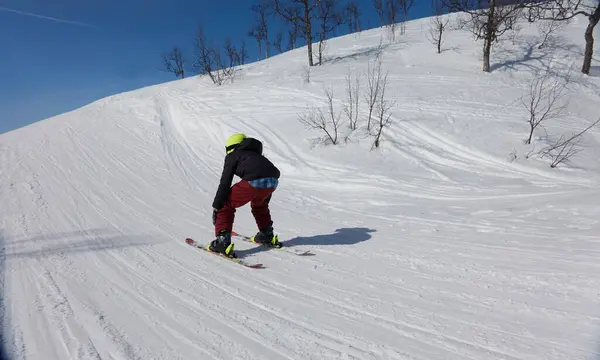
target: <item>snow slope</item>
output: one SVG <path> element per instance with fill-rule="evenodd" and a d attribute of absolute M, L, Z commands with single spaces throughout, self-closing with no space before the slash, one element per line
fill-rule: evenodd
<path fill-rule="evenodd" d="M 552 170 L 544 159 L 525 159 L 526 115 L 518 102 L 533 74 L 548 65 L 560 76 L 571 68 L 574 79 L 568 116 L 546 128 L 551 135 L 578 130 L 596 118 L 600 80 L 592 76 L 579 76 L 584 20 L 575 21 L 562 32 L 557 52 L 536 49 L 536 30 L 526 26 L 517 44 L 501 43 L 493 55 L 493 73 L 480 73 L 480 47 L 467 32 L 449 33 L 443 54 L 437 55 L 426 39 L 427 19 L 408 23 L 407 33 L 391 44 L 380 29 L 330 40 L 327 64 L 311 69 L 311 84 L 303 82 L 305 48 L 243 67 L 234 83 L 215 88 L 206 78 L 191 78 L 109 97 L 73 111 L 0 136 L 0 202 L 2 254 L 3 334 L 6 357 L 22 359 L 600 359 L 600 201 L 600 133 L 595 128 L 586 136 L 585 149 L 572 163 Z M 277 232 L 295 248 L 311 249 L 318 255 L 304 258 L 235 242 L 241 256 L 268 266 L 262 270 L 249 270 L 189 247 L 183 241 L 188 235 L 202 242 L 212 239 L 211 205 L 221 170 L 226 136 L 239 130 L 262 140 L 268 157 L 282 170 L 282 181 L 271 205 Z M 296 119 L 306 106 L 323 103 L 323 86 L 333 87 L 337 99 L 342 99 L 345 71 L 363 72 L 382 35 L 384 67 L 390 71 L 390 93 L 397 104 L 381 149 L 370 152 L 370 140 L 357 131 L 348 143 L 337 146 L 313 146 L 310 140 L 320 133 L 304 128 Z M 256 230 L 247 206 L 237 212 L 235 230 L 249 235 Z"/>

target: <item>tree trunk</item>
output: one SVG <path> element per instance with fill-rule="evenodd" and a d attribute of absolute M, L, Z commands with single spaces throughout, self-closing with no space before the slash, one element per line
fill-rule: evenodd
<path fill-rule="evenodd" d="M 184 70 L 182 70 L 181 73 L 182 79 L 184 79 Z"/>
<path fill-rule="evenodd" d="M 531 142 L 534 130 L 535 130 L 535 127 L 534 126 L 530 126 L 530 131 L 529 136 L 526 142 L 526 144 L 531 144 Z"/>
<path fill-rule="evenodd" d="M 486 72 L 490 72 L 490 62 L 491 44 L 492 40 L 488 38 L 491 36 L 486 36 L 485 41 L 484 39 L 483 58 L 483 71 Z"/>
<path fill-rule="evenodd" d="M 258 61 L 260 61 L 261 45 L 261 39 L 257 37 L 257 48 L 258 46 L 257 57 Z"/>
<path fill-rule="evenodd" d="M 304 20 L 306 28 L 306 33 L 308 49 L 308 58 L 309 66 L 314 66 L 313 60 L 312 43 L 312 32 L 309 5 L 307 0 L 306 2 L 304 2 L 305 9 Z"/>
<path fill-rule="evenodd" d="M 596 25 L 600 19 L 600 4 L 599 4 L 592 15 L 589 18 L 589 23 L 586 29 L 585 36 L 586 45 L 585 47 L 584 60 L 582 68 L 582 73 L 589 74 L 591 67 L 591 62 L 593 55 L 593 48 L 594 44 L 593 31 Z"/>
<path fill-rule="evenodd" d="M 269 48 L 268 33 L 268 29 L 266 21 L 266 14 L 263 12 L 261 15 L 261 23 L 262 29 L 264 33 L 265 48 L 266 54 L 266 59 L 270 58 L 269 57 Z"/>
<path fill-rule="evenodd" d="M 269 44 L 268 37 L 266 29 L 265 30 L 264 38 L 265 44 L 266 59 L 270 58 L 269 57 Z"/>
<path fill-rule="evenodd" d="M 438 26 L 438 34 L 437 51 L 439 55 L 441 52 L 441 46 L 443 30 L 443 26 L 444 25 L 440 24 Z"/>
<path fill-rule="evenodd" d="M 491 48 L 494 36 L 496 30 L 495 21 L 495 0 L 489 0 L 489 11 L 486 25 L 485 26 L 486 30 L 485 34 L 483 52 L 483 72 L 490 72 L 490 58 Z"/>

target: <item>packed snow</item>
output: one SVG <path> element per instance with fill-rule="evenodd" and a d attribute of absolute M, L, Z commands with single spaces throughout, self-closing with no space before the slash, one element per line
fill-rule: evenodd
<path fill-rule="evenodd" d="M 306 82 L 306 47 L 239 68 L 234 82 L 215 87 L 207 77 L 193 77 L 104 98 L 83 108 L 0 135 L 1 280 L 4 354 L 9 359 L 465 359 L 600 359 L 600 130 L 594 127 L 584 135 L 583 151 L 554 169 L 545 158 L 526 156 L 550 138 L 579 131 L 596 119 L 600 102 L 600 78 L 580 74 L 586 20 L 578 17 L 559 33 L 552 50 L 536 46 L 540 40 L 535 25 L 525 24 L 520 36 L 494 45 L 491 74 L 481 72 L 481 44 L 465 31 L 448 32 L 441 55 L 427 39 L 428 19 L 408 22 L 406 32 L 391 43 L 385 29 L 374 29 L 329 40 L 325 64 L 310 69 L 310 82 Z M 238 131 L 263 141 L 265 153 L 280 169 L 283 177 L 271 203 L 275 229 L 292 248 L 312 251 L 317 255 L 304 258 L 235 240 L 237 252 L 247 261 L 264 263 L 266 269 L 248 269 L 186 245 L 186 236 L 204 243 L 214 239 L 210 208 L 223 164 L 225 138 Z M 319 144 L 311 139 L 323 135 L 297 121 L 308 106 L 324 105 L 324 88 L 334 89 L 336 113 L 345 100 L 345 74 L 364 75 L 381 40 L 383 68 L 390 72 L 387 93 L 396 103 L 380 147 L 372 150 L 372 139 L 363 132 L 367 107 L 361 99 L 361 128 L 351 133 L 343 124 L 338 146 Z M 568 114 L 547 123 L 527 146 L 527 114 L 520 101 L 536 73 L 550 67 L 555 77 L 571 75 Z M 235 230 L 246 235 L 257 231 L 248 205 L 236 213 Z"/>

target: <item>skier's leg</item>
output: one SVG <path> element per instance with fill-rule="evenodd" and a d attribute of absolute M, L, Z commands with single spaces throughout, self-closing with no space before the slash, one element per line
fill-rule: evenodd
<path fill-rule="evenodd" d="M 208 247 L 212 251 L 222 253 L 228 256 L 235 256 L 234 249 L 234 245 L 231 241 L 231 235 L 236 208 L 243 206 L 253 199 L 253 188 L 245 181 L 243 180 L 232 186 L 227 200 L 223 208 L 218 211 L 216 215 L 215 228 L 216 239 L 211 242 Z"/>
<path fill-rule="evenodd" d="M 251 211 L 255 219 L 258 229 L 261 230 L 265 229 L 269 227 L 273 224 L 270 212 L 269 205 L 274 189 L 256 189 L 256 196 L 252 199 L 251 204 Z"/>
<path fill-rule="evenodd" d="M 272 195 L 275 189 L 257 189 L 258 191 L 257 196 L 251 201 L 252 213 L 256 222 L 259 232 L 251 239 L 255 242 L 260 243 L 269 243 L 273 245 L 277 245 L 278 239 L 273 232 L 273 223 L 269 208 L 269 203 L 272 197 Z"/>
<path fill-rule="evenodd" d="M 215 236 L 224 231 L 231 233 L 235 216 L 236 209 L 245 205 L 252 200 L 255 195 L 254 188 L 249 185 L 247 181 L 241 179 L 241 181 L 233 185 L 230 192 L 224 207 L 217 212 L 217 216 L 215 224 Z"/>

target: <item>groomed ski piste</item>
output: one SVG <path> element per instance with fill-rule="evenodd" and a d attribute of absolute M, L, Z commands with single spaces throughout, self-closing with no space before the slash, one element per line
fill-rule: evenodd
<path fill-rule="evenodd" d="M 215 87 L 207 77 L 192 77 L 105 98 L 88 106 L 0 135 L 0 186 L 3 352 L 8 359 L 316 359 L 599 360 L 600 348 L 600 129 L 594 127 L 585 136 L 583 151 L 553 170 L 546 159 L 525 156 L 534 148 L 543 148 L 546 134 L 556 137 L 583 129 L 597 118 L 600 101 L 596 62 L 590 76 L 580 75 L 586 19 L 579 16 L 558 33 L 553 49 L 537 49 L 540 39 L 535 25 L 524 24 L 519 38 L 494 44 L 491 73 L 481 72 L 481 45 L 467 31 L 448 31 L 441 55 L 427 39 L 429 19 L 407 22 L 406 33 L 390 43 L 386 29 L 374 29 L 329 40 L 325 64 L 311 68 L 310 83 L 305 82 L 306 47 L 239 68 L 234 82 Z M 187 236 L 204 243 L 214 238 L 210 209 L 223 163 L 225 138 L 238 131 L 262 140 L 266 154 L 281 170 L 282 178 L 271 204 L 275 230 L 294 250 L 311 250 L 316 256 L 301 257 L 236 240 L 236 251 L 248 261 L 264 263 L 265 269 L 249 269 L 186 245 Z M 337 113 L 345 97 L 345 74 L 364 74 L 381 40 L 383 69 L 390 72 L 387 92 L 396 103 L 380 148 L 371 150 L 372 139 L 364 134 L 367 107 L 361 99 L 361 128 L 336 146 L 317 144 L 310 140 L 323 134 L 305 127 L 297 119 L 309 105 L 325 106 L 323 88 L 333 88 Z M 528 118 L 519 98 L 527 94 L 532 77 L 547 67 L 557 76 L 572 75 L 568 113 L 536 132 L 533 146 L 525 145 Z M 248 205 L 236 213 L 235 231 L 248 236 L 257 231 Z M 340 131 L 342 140 L 349 133 L 345 124 Z M 367 82 L 362 76 L 361 98 Z"/>

